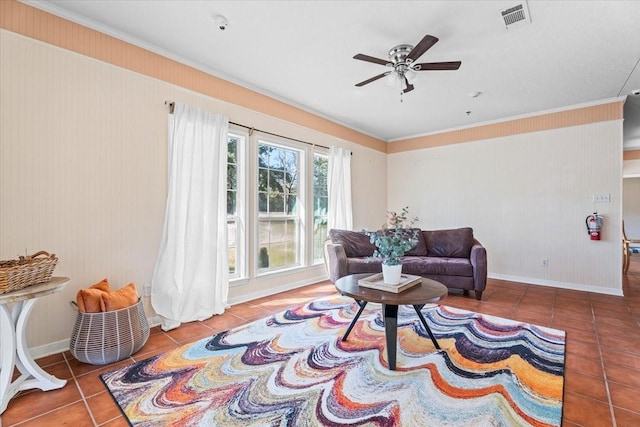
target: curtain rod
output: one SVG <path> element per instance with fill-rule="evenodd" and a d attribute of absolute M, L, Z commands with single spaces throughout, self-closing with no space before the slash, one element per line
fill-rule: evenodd
<path fill-rule="evenodd" d="M 249 130 L 249 136 L 255 131 L 265 134 L 282 138 L 309 145 L 328 149 L 330 148 L 319 144 L 316 144 L 305 141 L 274 133 L 258 129 L 245 125 L 230 121 L 228 123 L 237 126 L 242 127 Z M 165 101 L 165 105 L 169 107 L 169 113 L 173 114 L 175 106 L 175 103 L 171 101 Z"/>

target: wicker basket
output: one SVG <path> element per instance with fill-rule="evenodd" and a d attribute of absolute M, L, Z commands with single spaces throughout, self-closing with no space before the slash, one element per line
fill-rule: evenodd
<path fill-rule="evenodd" d="M 141 299 L 137 303 L 124 309 L 105 312 L 93 313 L 86 313 L 78 312 L 70 343 L 70 352 L 78 360 L 85 363 L 97 365 L 109 364 L 126 358 L 137 352 L 146 342 L 150 334 L 150 330 Z M 74 301 L 71 305 L 77 307 Z"/>
<path fill-rule="evenodd" d="M 0 261 L 0 294 L 18 290 L 31 285 L 46 282 L 50 280 L 58 259 L 54 254 L 50 254 L 45 251 L 40 251 L 30 256 L 22 256 L 17 260 Z"/>

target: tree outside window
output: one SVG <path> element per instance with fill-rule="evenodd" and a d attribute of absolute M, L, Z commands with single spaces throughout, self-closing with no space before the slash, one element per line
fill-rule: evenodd
<path fill-rule="evenodd" d="M 262 272 L 300 265 L 300 222 L 298 206 L 300 194 L 299 184 L 300 162 L 300 152 L 296 150 L 282 147 L 261 141 L 258 146 L 258 245 L 259 249 L 258 258 L 258 269 Z"/>

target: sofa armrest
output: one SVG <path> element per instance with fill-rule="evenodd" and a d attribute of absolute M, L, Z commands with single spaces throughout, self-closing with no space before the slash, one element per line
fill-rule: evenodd
<path fill-rule="evenodd" d="M 341 244 L 335 244 L 328 240 L 325 243 L 324 254 L 325 252 L 325 262 L 331 282 L 335 282 L 339 278 L 347 275 L 347 257 L 344 248 Z"/>
<path fill-rule="evenodd" d="M 470 261 L 473 267 L 474 281 L 474 291 L 482 292 L 486 288 L 487 274 L 487 261 L 486 248 L 478 241 L 474 239 L 474 243 L 471 249 L 470 257 Z"/>

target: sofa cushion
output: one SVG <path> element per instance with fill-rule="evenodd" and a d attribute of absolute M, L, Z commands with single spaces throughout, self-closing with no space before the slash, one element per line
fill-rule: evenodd
<path fill-rule="evenodd" d="M 426 242 L 422 233 L 420 229 L 409 229 L 410 231 L 417 230 L 417 238 L 418 242 L 414 247 L 405 253 L 406 256 L 427 256 L 427 249 Z"/>
<path fill-rule="evenodd" d="M 425 276 L 441 275 L 450 276 L 458 276 L 473 277 L 473 267 L 468 259 L 462 258 L 440 257 L 416 257 L 407 256 L 401 257 L 402 263 L 402 272 L 406 274 Z"/>
<path fill-rule="evenodd" d="M 342 245 L 345 251 L 346 257 L 367 257 L 372 256 L 376 246 L 370 242 L 370 238 L 366 235 L 362 233 L 348 230 L 330 229 L 329 235 L 333 243 Z"/>
<path fill-rule="evenodd" d="M 427 255 L 431 257 L 442 257 L 465 258 L 469 258 L 472 245 L 474 241 L 473 230 L 469 227 L 445 230 L 423 231 L 423 235 L 426 241 Z"/>
<path fill-rule="evenodd" d="M 378 258 L 362 257 L 347 258 L 347 274 L 370 273 L 378 273 L 382 271 L 382 259 Z"/>

